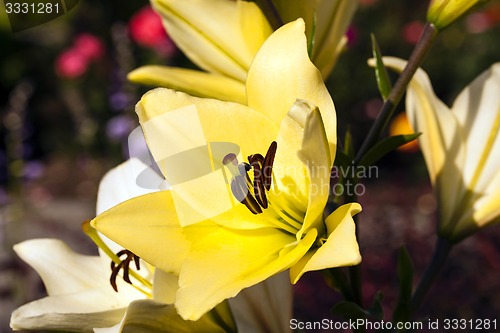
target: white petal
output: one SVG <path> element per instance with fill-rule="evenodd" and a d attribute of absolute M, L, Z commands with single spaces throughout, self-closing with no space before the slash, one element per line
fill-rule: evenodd
<path fill-rule="evenodd" d="M 132 158 L 109 171 L 102 179 L 99 186 L 96 211 L 98 215 L 107 210 L 120 203 L 135 197 L 139 196 L 159 190 L 163 179 L 149 166 L 145 164 L 140 160 L 136 158 Z M 152 189 L 140 184 L 156 184 L 156 189 Z"/>
<path fill-rule="evenodd" d="M 437 190 L 440 204 L 441 223 L 440 227 L 445 229 L 457 222 L 452 220 L 457 208 L 466 208 L 459 205 L 464 192 L 463 171 L 462 169 L 465 157 L 464 138 L 456 118 L 446 105 L 435 96 L 429 77 L 423 70 L 418 69 L 408 87 L 406 101 L 406 111 L 410 122 L 415 132 L 423 132 L 418 140 L 424 156 L 431 181 Z M 407 63 L 400 59 L 384 56 L 383 60 L 386 65 L 400 72 Z"/>
<path fill-rule="evenodd" d="M 177 291 L 179 287 L 178 280 L 178 275 L 170 273 L 165 272 L 157 268 L 154 273 L 153 288 L 153 299 L 158 302 L 165 304 L 173 304 L 175 301 L 175 296 Z"/>
<path fill-rule="evenodd" d="M 122 322 L 120 322 L 120 323 L 114 326 L 105 328 L 95 328 L 93 329 L 94 333 L 120 333 L 122 328 Z M 123 322 L 123 319 L 122 320 Z"/>
<path fill-rule="evenodd" d="M 466 145 L 467 157 L 465 161 L 464 172 L 464 179 L 470 190 L 479 193 L 493 192 L 495 188 L 491 188 L 492 180 L 500 175 L 498 171 L 500 163 L 500 63 L 497 63 L 488 70 L 475 79 L 470 85 L 463 90 L 457 98 L 452 109 L 460 124 L 466 140 Z"/>
<path fill-rule="evenodd" d="M 273 333 L 279 333 L 290 332 L 290 320 L 292 317 L 292 289 L 289 277 L 289 273 L 286 271 L 269 278 L 258 284 L 242 291 L 234 298 L 228 300 L 240 333 L 266 332 Z"/>
<path fill-rule="evenodd" d="M 67 330 L 85 332 L 91 332 L 94 327 L 108 327 L 117 324 L 121 319 L 129 302 L 127 299 L 123 299 L 120 293 L 116 293 L 110 288 L 97 288 L 66 295 L 50 296 L 27 304 L 15 310 L 12 314 L 10 326 L 14 329 Z"/>
<path fill-rule="evenodd" d="M 101 263 L 99 257 L 82 255 L 73 252 L 64 242 L 54 239 L 33 239 L 14 245 L 14 251 L 27 263 L 35 269 L 42 279 L 49 295 L 58 295 L 79 292 L 91 288 L 100 287 L 109 285 L 108 279 L 109 275 L 109 271 Z"/>

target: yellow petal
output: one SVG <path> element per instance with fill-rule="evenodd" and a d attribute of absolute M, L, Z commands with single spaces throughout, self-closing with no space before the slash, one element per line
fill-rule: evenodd
<path fill-rule="evenodd" d="M 432 0 L 429 6 L 427 14 L 427 20 L 435 25 L 440 30 L 445 28 L 464 15 L 473 8 L 485 0 Z"/>
<path fill-rule="evenodd" d="M 344 37 L 358 4 L 358 0 L 320 0 L 316 8 L 317 23 L 314 46 L 312 57 L 313 62 L 320 70 L 325 79 L 329 76 L 346 41 Z"/>
<path fill-rule="evenodd" d="M 322 246 L 316 250 L 312 250 L 290 269 L 290 274 L 292 283 L 296 283 L 305 272 L 335 267 L 343 266 L 356 265 L 361 261 L 361 257 L 356 237 L 354 221 L 352 217 L 361 211 L 361 206 L 356 203 L 350 203 L 342 206 L 338 208 L 330 215 L 326 218 L 325 222 L 327 227 L 328 237 Z"/>
<path fill-rule="evenodd" d="M 280 130 L 276 140 L 277 146 L 273 169 L 273 185 L 269 194 L 271 202 L 283 202 L 287 207 L 282 207 L 285 211 L 294 210 L 303 213 L 307 211 L 309 186 L 310 182 L 307 166 L 299 157 L 299 152 L 302 148 L 305 134 L 304 129 L 306 126 L 307 120 L 312 111 L 315 106 L 300 100 L 294 103 L 290 111 L 282 121 L 280 126 Z M 278 200 L 283 196 L 283 200 Z"/>
<path fill-rule="evenodd" d="M 242 82 L 218 74 L 208 73 L 189 69 L 150 65 L 152 66 L 144 66 L 134 70 L 128 74 L 128 79 L 135 83 L 158 87 L 164 87 L 185 92 L 194 96 L 219 99 L 219 100 L 235 102 L 242 104 L 246 104 L 245 86 Z"/>
<path fill-rule="evenodd" d="M 278 131 L 276 126 L 265 116 L 240 104 L 197 98 L 167 89 L 159 88 L 144 95 L 137 107 L 137 112 L 150 150 L 169 184 L 172 186 L 175 204 L 181 225 L 187 225 L 207 220 L 232 209 L 235 205 L 239 205 L 231 192 L 230 185 L 233 176 L 223 164 L 224 157 L 230 153 L 237 154 L 239 162 L 246 161 L 248 155 L 258 153 L 265 154 L 271 142 L 275 140 Z"/>
<path fill-rule="evenodd" d="M 309 249 L 315 240 L 317 234 L 314 229 L 306 235 L 299 243 L 294 236 L 273 228 L 267 228 L 252 230 L 231 230 L 223 228 L 218 228 L 194 244 L 183 266 L 179 281 L 180 287 L 176 301 L 176 306 L 180 315 L 185 319 L 196 320 L 222 300 L 236 296 L 243 289 L 258 283 L 288 268 L 297 262 Z"/>
<path fill-rule="evenodd" d="M 205 70 L 233 78 L 245 82 L 246 74 L 254 56 L 246 44 L 245 39 L 239 20 L 238 6 L 236 2 L 224 0 L 185 0 L 181 1 L 171 0 L 155 0 L 151 2 L 156 10 L 163 17 L 167 32 L 177 45 L 192 61 Z"/>
<path fill-rule="evenodd" d="M 239 17 L 241 24 L 243 34 L 245 37 L 245 41 L 250 52 L 255 55 L 267 38 L 272 34 L 273 30 L 270 25 L 265 16 L 256 4 L 257 3 L 239 0 L 237 2 Z"/>
<path fill-rule="evenodd" d="M 270 36 L 259 51 L 249 71 L 246 85 L 248 105 L 252 108 L 268 116 L 278 125 L 297 99 L 305 100 L 319 108 L 326 128 L 327 137 L 330 144 L 330 155 L 334 156 L 336 140 L 336 118 L 333 102 L 323 82 L 321 74 L 309 59 L 307 51 L 307 41 L 304 33 L 305 25 L 301 18 L 282 27 Z"/>
<path fill-rule="evenodd" d="M 464 186 L 462 175 L 465 155 L 464 146 L 464 138 L 456 118 L 447 106 L 435 96 L 428 75 L 420 68 L 414 76 L 408 87 L 406 101 L 406 111 L 410 122 L 417 133 L 422 131 L 422 135 L 418 138 L 421 149 L 423 153 L 431 180 L 437 192 L 440 204 L 441 223 L 440 227 L 442 231 L 448 228 L 458 221 L 451 221 L 456 213 L 454 208 L 458 207 L 464 193 Z M 397 58 L 384 57 L 384 62 L 387 66 L 400 71 L 404 68 L 406 62 Z"/>
<path fill-rule="evenodd" d="M 333 164 L 333 159 L 330 155 L 324 124 L 318 109 L 316 108 L 311 111 L 307 118 L 305 126 L 301 149 L 298 153 L 300 159 L 307 167 L 309 179 L 309 187 L 307 212 L 305 216 L 302 228 L 297 235 L 297 239 L 301 238 L 303 233 L 314 226 L 322 234 L 322 221 L 324 209 L 328 200 L 330 188 L 330 177 Z"/>
<path fill-rule="evenodd" d="M 154 266 L 159 268 L 166 272 L 179 273 L 182 262 L 189 249 L 189 243 L 180 227 L 172 197 L 170 191 L 161 191 L 131 199 L 97 216 L 91 223 L 93 227 L 114 241 Z"/>

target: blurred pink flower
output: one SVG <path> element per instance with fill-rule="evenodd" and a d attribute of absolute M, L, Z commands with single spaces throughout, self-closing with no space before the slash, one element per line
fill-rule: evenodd
<path fill-rule="evenodd" d="M 134 15 L 129 22 L 129 32 L 132 39 L 139 45 L 150 47 L 156 47 L 169 40 L 162 23 L 160 16 L 149 6 L 145 6 Z"/>
<path fill-rule="evenodd" d="M 66 78 L 71 79 L 79 77 L 86 72 L 89 64 L 89 59 L 85 55 L 75 48 L 71 48 L 63 52 L 57 57 L 56 62 L 56 74 L 62 78 Z"/>
<path fill-rule="evenodd" d="M 358 30 L 355 26 L 351 25 L 346 32 L 347 42 L 349 47 L 351 47 L 355 45 L 358 39 Z"/>
<path fill-rule="evenodd" d="M 477 12 L 471 14 L 467 17 L 466 24 L 467 28 L 470 33 L 482 33 L 488 30 L 491 26 L 488 15 L 487 15 L 483 12 Z"/>
<path fill-rule="evenodd" d="M 75 38 L 74 45 L 74 49 L 83 54 L 87 59 L 92 61 L 99 60 L 104 54 L 104 46 L 100 39 L 90 34 L 86 33 L 82 33 Z"/>
<path fill-rule="evenodd" d="M 423 31 L 424 25 L 422 22 L 416 21 L 412 21 L 404 26 L 403 29 L 402 34 L 405 41 L 410 44 L 416 44 L 418 41 L 422 31 Z"/>

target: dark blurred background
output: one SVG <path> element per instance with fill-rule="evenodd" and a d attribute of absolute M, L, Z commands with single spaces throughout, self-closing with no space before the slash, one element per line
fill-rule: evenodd
<path fill-rule="evenodd" d="M 170 41 L 146 1 L 111 1 L 83 0 L 67 14 L 48 23 L 20 32 L 12 33 L 2 6 L 0 16 L 0 332 L 9 332 L 8 324 L 10 313 L 15 307 L 45 295 L 43 285 L 35 272 L 13 255 L 12 244 L 35 237 L 63 238 L 76 251 L 89 254 L 97 251 L 80 230 L 81 221 L 94 217 L 97 187 L 103 173 L 127 158 L 127 136 L 138 124 L 133 108 L 146 89 L 126 82 L 126 73 L 140 65 L 159 64 L 194 67 Z M 414 259 L 417 278 L 429 259 L 434 241 L 436 203 L 429 184 L 423 160 L 417 147 L 391 153 L 378 163 L 378 178 L 366 180 L 366 192 L 360 199 L 364 208 L 360 222 L 365 298 L 367 305 L 379 289 L 385 296 L 386 312 L 389 316 L 397 294 L 395 267 L 398 249 L 405 244 Z M 340 139 L 349 128 L 358 147 L 375 117 L 381 104 L 372 70 L 365 63 L 371 55 L 370 33 L 375 34 L 383 54 L 407 59 L 423 27 L 428 0 L 362 0 L 348 33 L 349 46 L 327 83 L 336 105 Z M 425 318 L 494 318 L 500 311 L 500 228 L 492 227 L 466 240 L 454 250 L 440 280 L 430 294 L 420 313 Z M 430 75 L 436 94 L 449 106 L 464 87 L 493 63 L 500 60 L 500 1 L 496 0 L 444 31 L 422 65 Z M 318 320 L 331 317 L 328 310 L 338 297 L 318 286 L 319 274 L 309 273 L 296 287 L 295 317 L 305 320 Z"/>

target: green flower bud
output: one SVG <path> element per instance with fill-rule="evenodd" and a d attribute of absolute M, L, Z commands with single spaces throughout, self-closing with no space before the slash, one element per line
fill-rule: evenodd
<path fill-rule="evenodd" d="M 435 26 L 439 31 L 447 27 L 466 14 L 477 6 L 490 0 L 431 0 L 428 10 L 427 15 L 427 21 L 435 25 Z"/>

